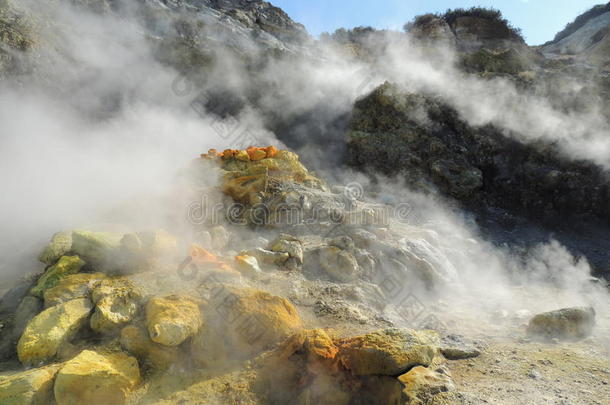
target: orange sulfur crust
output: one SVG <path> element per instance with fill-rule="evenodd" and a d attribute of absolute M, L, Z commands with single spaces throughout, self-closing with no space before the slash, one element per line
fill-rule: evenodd
<path fill-rule="evenodd" d="M 220 158 L 224 160 L 235 158 L 239 160 L 259 161 L 268 158 L 275 158 L 279 150 L 274 146 L 260 147 L 249 146 L 246 150 L 227 149 L 220 153 L 215 149 L 211 149 L 206 153 L 201 155 L 201 159 L 216 159 Z"/>

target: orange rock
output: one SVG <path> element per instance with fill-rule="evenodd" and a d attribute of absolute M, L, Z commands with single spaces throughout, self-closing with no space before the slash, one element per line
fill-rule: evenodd
<path fill-rule="evenodd" d="M 225 150 L 224 150 L 222 154 L 222 158 L 226 160 L 227 159 L 234 157 L 234 156 L 236 152 L 235 150 L 227 149 Z"/>
<path fill-rule="evenodd" d="M 201 158 L 208 159 L 216 159 L 221 156 L 216 149 L 209 149 L 208 153 L 204 154 L 201 154 Z"/>
<path fill-rule="evenodd" d="M 251 159 L 253 155 L 258 149 L 259 151 L 259 148 L 252 146 L 251 146 L 247 148 L 246 151 L 248 154 Z"/>
<path fill-rule="evenodd" d="M 190 248 L 189 253 L 195 264 L 210 265 L 227 271 L 239 273 L 230 266 L 215 255 L 202 248 L 202 247 L 196 244 L 192 244 Z"/>
<path fill-rule="evenodd" d="M 189 253 L 193 260 L 197 263 L 220 263 L 220 262 L 217 256 L 209 252 L 196 244 L 192 244 L 190 248 L 190 252 Z"/>
<path fill-rule="evenodd" d="M 255 161 L 259 161 L 266 158 L 267 154 L 264 148 L 259 148 L 251 147 L 247 149 L 247 152 L 250 158 L 250 160 Z"/>
<path fill-rule="evenodd" d="M 335 344 L 326 332 L 322 329 L 310 330 L 305 341 L 305 347 L 308 353 L 324 359 L 334 359 L 339 351 Z"/>
<path fill-rule="evenodd" d="M 265 148 L 266 156 L 268 158 L 273 158 L 277 155 L 278 151 L 276 147 L 272 146 L 269 146 Z"/>

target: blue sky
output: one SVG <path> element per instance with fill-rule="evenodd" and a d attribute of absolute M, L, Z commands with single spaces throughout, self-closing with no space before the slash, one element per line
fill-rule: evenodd
<path fill-rule="evenodd" d="M 365 25 L 381 28 L 399 29 L 416 15 L 432 12 L 442 11 L 451 8 L 478 6 L 491 7 L 501 10 L 505 17 L 515 26 L 522 29 L 527 42 L 532 45 L 540 44 L 552 39 L 556 33 L 562 29 L 578 15 L 597 4 L 604 3 L 604 0 L 481 0 L 474 1 L 464 0 L 273 0 L 267 0 L 286 11 L 295 20 L 305 25 L 311 34 L 318 35 L 323 32 L 331 32 L 340 27 L 348 28 Z"/>

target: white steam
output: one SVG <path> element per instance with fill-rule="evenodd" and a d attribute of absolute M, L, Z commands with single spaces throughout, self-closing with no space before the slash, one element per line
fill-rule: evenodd
<path fill-rule="evenodd" d="M 20 85 L 0 83 L 0 181 L 3 197 L 0 202 L 2 278 L 37 270 L 34 260 L 35 251 L 53 232 L 107 221 L 110 210 L 126 201 L 141 200 L 139 214 L 120 217 L 125 226 L 163 226 L 163 217 L 155 199 L 172 191 L 178 170 L 207 149 L 234 146 L 245 128 L 260 144 L 279 143 L 265 125 L 266 119 L 255 107 L 246 107 L 236 119 L 221 120 L 191 108 L 191 101 L 205 88 L 227 88 L 246 98 L 254 83 L 265 86 L 258 100 L 262 107 L 283 119 L 320 108 L 326 115 L 316 121 L 317 115 L 298 133 L 310 159 L 319 147 L 307 143 L 308 129 L 316 127 L 324 134 L 333 118 L 349 113 L 354 101 L 387 79 L 411 91 L 432 93 L 443 98 L 473 126 L 493 124 L 521 140 L 542 139 L 557 142 L 566 155 L 595 162 L 610 169 L 610 129 L 606 119 L 595 104 L 579 113 L 563 114 L 544 99 L 519 91 L 510 81 L 499 79 L 484 81 L 459 72 L 449 49 L 433 56 L 419 50 L 402 34 L 389 34 L 378 47 L 381 53 L 372 67 L 321 43 L 314 48 L 318 54 L 266 61 L 264 69 L 252 79 L 243 62 L 232 54 L 223 55 L 206 73 L 205 86 L 180 95 L 173 88 L 180 73 L 156 60 L 152 44 L 156 41 L 127 9 L 120 18 L 113 14 L 99 15 L 69 8 L 64 2 L 47 7 L 24 0 L 18 3 L 42 19 L 55 21 L 51 26 L 42 25 L 37 50 L 41 54 L 34 76 L 20 77 Z M 555 241 L 540 247 L 524 262 L 483 241 L 471 224 L 441 205 L 406 190 L 398 183 L 383 190 L 397 199 L 425 208 L 427 218 L 422 238 L 440 266 L 450 267 L 460 275 L 464 289 L 480 302 L 491 300 L 495 305 L 519 309 L 513 294 L 514 274 L 529 274 L 523 283 L 553 281 L 568 299 L 532 300 L 531 311 L 575 304 L 607 303 L 607 295 L 600 289 L 587 288 L 590 269 L 586 263 L 575 259 Z M 334 178 L 345 178 L 341 172 L 329 173 Z M 254 57 L 267 58 L 262 51 Z"/>

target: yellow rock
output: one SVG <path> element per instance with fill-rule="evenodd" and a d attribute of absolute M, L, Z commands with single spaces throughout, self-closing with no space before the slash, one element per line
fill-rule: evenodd
<path fill-rule="evenodd" d="M 198 302 L 187 296 L 172 295 L 165 297 L 159 297 L 150 299 L 146 307 L 147 328 L 150 336 L 153 341 L 167 346 L 177 346 L 196 334 L 202 326 L 203 321 Z"/>
<path fill-rule="evenodd" d="M 249 156 L 247 151 L 236 152 L 222 160 L 222 168 L 225 172 L 222 188 L 224 193 L 230 196 L 235 200 L 247 205 L 253 205 L 261 202 L 261 193 L 266 195 L 273 194 L 275 188 L 284 183 L 294 183 L 303 184 L 323 190 L 327 189 L 325 183 L 311 174 L 300 162 L 297 154 L 287 151 L 272 151 L 268 150 L 251 151 Z M 266 158 L 262 158 L 264 153 Z"/>
<path fill-rule="evenodd" d="M 247 255 L 240 255 L 236 256 L 237 270 L 245 276 L 251 278 L 255 278 L 262 273 L 262 272 L 259 266 L 258 261 L 255 257 Z"/>
<path fill-rule="evenodd" d="M 142 297 L 141 293 L 127 278 L 120 277 L 106 279 L 100 282 L 98 286 L 92 291 L 92 299 L 95 305 L 95 309 L 90 321 L 90 325 L 93 330 L 97 332 L 107 334 L 118 333 L 120 329 L 133 319 L 137 313 L 139 309 Z"/>
<path fill-rule="evenodd" d="M 35 369 L 12 375 L 4 379 L 0 380 L 0 404 L 5 405 L 46 405 L 52 403 L 53 397 L 53 385 L 55 377 L 61 365 L 52 365 L 46 367 Z"/>
<path fill-rule="evenodd" d="M 342 364 L 355 375 L 380 375 L 395 376 L 405 372 L 413 366 L 422 365 L 428 366 L 432 363 L 439 351 L 438 347 L 439 341 L 438 335 L 433 331 L 417 331 L 406 329 L 393 328 L 375 332 L 362 336 L 339 340 L 339 358 Z"/>
<path fill-rule="evenodd" d="M 302 321 L 293 305 L 285 299 L 262 291 L 247 289 L 238 289 L 226 286 L 219 286 L 210 300 L 205 311 L 206 323 L 201 332 L 192 341 L 192 352 L 195 359 L 199 364 L 209 366 L 219 362 L 241 359 L 250 358 L 266 349 L 272 348 L 302 329 Z"/>
<path fill-rule="evenodd" d="M 235 158 L 236 159 L 242 161 L 246 161 L 246 162 L 250 160 L 250 158 L 248 154 L 245 150 L 239 150 L 241 151 L 237 151 L 234 156 Z"/>
<path fill-rule="evenodd" d="M 137 357 L 144 363 L 155 369 L 162 370 L 167 369 L 177 361 L 179 352 L 177 347 L 170 347 L 153 342 L 150 338 L 145 328 L 133 325 L 128 325 L 121 332 L 120 341 L 123 348 Z"/>
<path fill-rule="evenodd" d="M 397 379 L 405 386 L 403 391 L 409 399 L 409 404 L 414 404 L 425 403 L 420 401 L 424 401 L 428 400 L 435 395 L 442 392 L 448 392 L 456 389 L 451 378 L 443 369 L 439 369 L 441 372 L 422 366 L 415 366 L 408 372 Z"/>
<path fill-rule="evenodd" d="M 125 403 L 130 393 L 140 382 L 140 373 L 138 363 L 136 359 L 124 353 L 100 353 L 88 350 L 84 350 L 77 356 L 65 364 L 60 370 L 57 376 L 54 388 L 55 397 L 58 405 L 121 405 Z"/>
<path fill-rule="evenodd" d="M 86 263 L 77 256 L 62 256 L 56 264 L 47 269 L 43 275 L 41 276 L 36 285 L 31 289 L 30 293 L 37 297 L 42 298 L 45 290 L 55 287 L 60 282 L 62 278 L 72 274 L 78 273 L 85 264 Z"/>
<path fill-rule="evenodd" d="M 266 172 L 252 174 L 252 173 L 245 174 L 244 172 L 234 172 L 226 175 L 224 179 L 222 188 L 224 193 L 230 196 L 235 200 L 250 205 L 258 204 L 261 200 L 258 194 L 266 189 L 268 181 L 268 177 Z"/>
<path fill-rule="evenodd" d="M 19 360 L 25 365 L 35 365 L 52 359 L 57 353 L 61 346 L 67 343 L 78 331 L 85 324 L 92 309 L 92 305 L 90 299 L 76 299 L 52 307 L 45 310 L 32 319 L 28 324 L 23 333 L 18 343 L 17 349 Z"/>
<path fill-rule="evenodd" d="M 72 233 L 69 231 L 63 231 L 55 234 L 49 243 L 42 252 L 39 256 L 39 260 L 47 265 L 51 265 L 58 261 L 61 257 L 66 254 L 71 250 L 72 242 Z"/>
<path fill-rule="evenodd" d="M 339 350 L 324 329 L 317 329 L 315 330 L 308 331 L 304 346 L 308 354 L 325 359 L 334 359 Z"/>
<path fill-rule="evenodd" d="M 69 275 L 59 281 L 59 282 L 55 287 L 45 290 L 44 295 L 44 303 L 46 308 L 75 299 L 89 297 L 93 288 L 107 276 L 101 273 L 79 273 L 75 274 Z"/>

